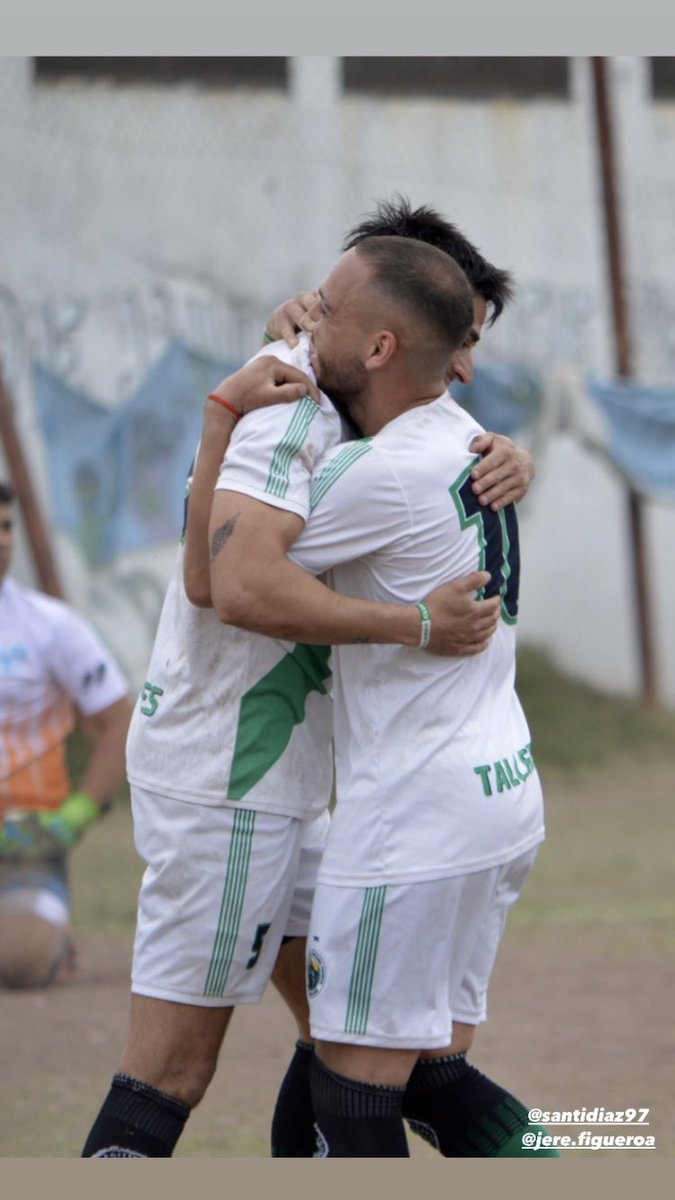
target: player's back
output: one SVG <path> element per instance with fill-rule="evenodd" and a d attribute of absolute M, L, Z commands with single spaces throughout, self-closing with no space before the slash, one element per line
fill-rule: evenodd
<path fill-rule="evenodd" d="M 501 621 L 487 651 L 477 656 L 449 659 L 398 646 L 346 646 L 334 650 L 338 815 L 322 876 L 334 878 L 342 859 L 356 878 L 427 878 L 499 862 L 542 837 L 540 790 L 529 747 L 530 735 L 514 686 L 519 564 L 517 522 L 513 508 L 500 516 L 482 508 L 471 490 L 470 472 L 475 459 L 468 446 L 481 427 L 446 397 L 427 406 L 407 411 L 383 429 L 330 489 L 333 516 L 359 525 L 351 550 L 339 545 L 331 579 L 337 591 L 384 602 L 413 603 L 441 584 L 480 568 L 493 573 L 487 593 L 501 595 Z M 347 841 L 355 851 L 344 858 Z M 336 516 L 351 506 L 350 515 Z"/>

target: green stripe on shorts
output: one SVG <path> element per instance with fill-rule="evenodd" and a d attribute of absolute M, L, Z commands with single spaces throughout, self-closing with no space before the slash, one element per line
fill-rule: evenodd
<path fill-rule="evenodd" d="M 304 397 L 299 403 L 284 435 L 276 447 L 271 463 L 265 491 L 279 498 L 284 498 L 288 490 L 290 479 L 290 468 L 294 457 L 299 453 L 306 439 L 310 425 L 320 410 L 318 405 L 309 397 Z"/>
<path fill-rule="evenodd" d="M 241 922 L 255 822 L 255 812 L 250 810 L 235 811 L 229 854 L 217 930 L 203 995 L 208 996 L 221 996 L 224 992 L 235 949 Z"/>
<path fill-rule="evenodd" d="M 371 1001 L 373 980 L 381 926 L 387 887 L 366 888 L 359 925 L 350 986 L 344 1032 L 356 1034 L 365 1034 L 367 1030 L 368 1015 Z"/>

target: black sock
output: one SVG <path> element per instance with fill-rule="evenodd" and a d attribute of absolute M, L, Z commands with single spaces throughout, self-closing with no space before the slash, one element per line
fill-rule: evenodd
<path fill-rule="evenodd" d="M 176 1144 L 190 1113 L 190 1108 L 182 1102 L 140 1081 L 123 1074 L 115 1074 L 110 1091 L 93 1125 L 80 1157 L 115 1158 L 156 1157 L 171 1157 Z"/>
<path fill-rule="evenodd" d="M 315 1157 L 410 1157 L 401 1112 L 404 1088 L 364 1083 L 336 1074 L 324 1066 L 315 1054 L 311 1060 L 310 1069 L 311 1093 L 316 1125 L 317 1145 Z"/>
<path fill-rule="evenodd" d="M 271 1134 L 271 1157 L 313 1157 L 316 1141 L 310 1083 L 310 1066 L 314 1050 L 311 1044 L 298 1039 L 295 1051 L 279 1090 L 272 1121 Z"/>
<path fill-rule="evenodd" d="M 528 1121 L 528 1110 L 517 1099 L 466 1062 L 464 1053 L 440 1059 L 419 1060 L 412 1073 L 403 1100 L 402 1111 L 411 1128 L 447 1157 L 560 1157 L 553 1148 L 529 1150 L 523 1146 L 523 1135 L 546 1131 L 543 1127 L 530 1125 Z"/>

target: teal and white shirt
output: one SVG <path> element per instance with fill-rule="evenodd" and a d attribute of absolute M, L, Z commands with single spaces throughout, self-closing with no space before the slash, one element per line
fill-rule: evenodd
<path fill-rule="evenodd" d="M 132 719 L 127 746 L 127 774 L 132 784 L 179 799 L 205 804 L 243 807 L 304 818 L 320 813 L 329 803 L 332 784 L 332 701 L 327 689 L 329 678 L 329 647 L 288 644 L 222 624 L 213 610 L 192 606 L 183 588 L 181 547 L 165 599 L 145 683 Z M 323 395 L 319 406 L 309 399 L 252 412 L 234 428 L 218 484 L 308 518 L 312 466 L 325 452 L 341 440 L 340 417 Z M 292 351 L 282 342 L 264 348 L 314 377 L 309 364 L 307 338 Z"/>
<path fill-rule="evenodd" d="M 498 865 L 538 843 L 544 836 L 542 793 L 531 750 L 528 726 L 514 688 L 519 565 L 517 524 L 513 505 L 499 515 L 482 508 L 471 490 L 470 471 L 476 460 L 468 446 L 481 429 L 446 393 L 432 404 L 404 412 L 373 437 L 330 450 L 311 480 L 311 518 L 293 548 L 292 558 L 315 575 L 330 570 L 331 584 L 341 593 L 382 602 L 413 603 L 444 582 L 484 567 L 493 574 L 485 594 L 502 594 L 502 620 L 489 648 L 479 656 L 451 659 L 393 645 L 357 645 L 332 648 L 337 804 L 319 878 L 326 883 L 363 886 L 428 880 Z"/>

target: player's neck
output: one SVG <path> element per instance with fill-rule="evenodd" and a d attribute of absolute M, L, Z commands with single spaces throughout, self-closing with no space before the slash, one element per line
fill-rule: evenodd
<path fill-rule="evenodd" d="M 435 381 L 430 385 L 428 381 L 414 389 L 411 385 L 395 388 L 373 388 L 369 394 L 365 395 L 353 406 L 352 414 L 365 436 L 373 436 L 379 432 L 388 424 L 406 411 L 427 405 L 438 398 L 444 391 L 442 381 Z"/>

